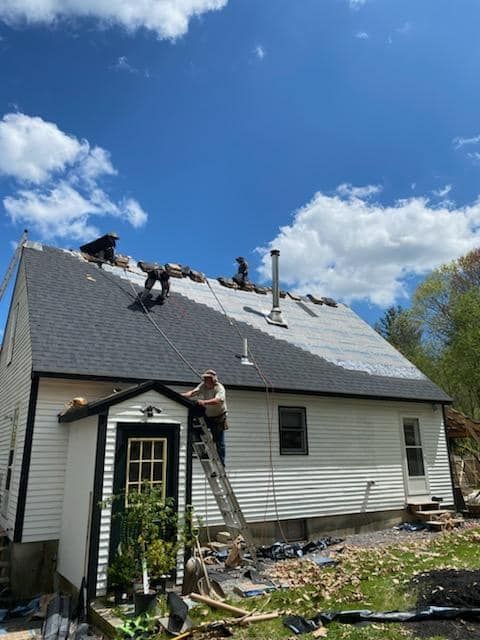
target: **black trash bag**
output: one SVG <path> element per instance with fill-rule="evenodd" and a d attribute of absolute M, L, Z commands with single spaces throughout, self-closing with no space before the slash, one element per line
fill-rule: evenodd
<path fill-rule="evenodd" d="M 305 618 L 301 616 L 292 615 L 287 617 L 283 619 L 283 625 L 293 632 L 298 635 L 311 632 L 317 629 L 319 625 L 312 620 Z"/>
<path fill-rule="evenodd" d="M 466 608 L 430 606 L 418 610 L 404 611 L 373 612 L 369 610 L 355 610 L 336 612 L 324 612 L 320 613 L 313 619 L 316 623 L 320 622 L 325 625 L 334 622 L 349 624 L 355 624 L 367 622 L 376 622 L 380 623 L 397 622 L 415 622 L 427 620 L 450 620 L 458 618 L 473 620 L 480 620 L 480 608 Z"/>
<path fill-rule="evenodd" d="M 298 543 L 285 543 L 277 542 L 270 546 L 262 546 L 257 549 L 257 554 L 258 556 L 271 559 L 275 561 L 293 558 L 302 557 L 302 546 Z"/>

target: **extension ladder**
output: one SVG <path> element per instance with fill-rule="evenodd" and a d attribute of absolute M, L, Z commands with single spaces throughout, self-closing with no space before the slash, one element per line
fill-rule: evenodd
<path fill-rule="evenodd" d="M 242 511 L 218 454 L 216 446 L 205 420 L 201 417 L 195 417 L 193 421 L 193 449 L 199 460 L 228 530 L 236 535 L 241 534 L 246 544 L 247 549 L 255 566 L 257 565 L 256 548 L 253 538 Z"/>

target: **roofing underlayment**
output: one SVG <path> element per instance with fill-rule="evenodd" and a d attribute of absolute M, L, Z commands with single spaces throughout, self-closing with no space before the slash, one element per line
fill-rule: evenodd
<path fill-rule="evenodd" d="M 269 324 L 264 320 L 272 305 L 271 295 L 226 288 L 215 280 L 205 283 L 194 282 L 189 278 L 171 278 L 171 296 L 165 304 L 149 306 L 150 319 L 135 298 L 143 288 L 146 275 L 131 262 L 129 269 L 104 264 L 102 269 L 84 259 L 79 252 L 37 246 L 24 249 L 23 261 L 26 271 L 34 365 L 36 371 L 126 377 L 139 380 L 156 379 L 166 382 L 195 382 L 195 376 L 152 323 L 152 319 L 198 371 L 208 368 L 216 368 L 222 381 L 231 386 L 263 387 L 264 383 L 254 368 L 241 365 L 242 341 L 239 334 L 248 339 L 250 349 L 274 389 L 379 397 L 386 397 L 448 402 L 448 397 L 347 306 L 340 304 L 336 307 L 315 304 L 305 298 L 300 303 L 288 297 L 281 300 L 282 312 L 289 328 Z"/>

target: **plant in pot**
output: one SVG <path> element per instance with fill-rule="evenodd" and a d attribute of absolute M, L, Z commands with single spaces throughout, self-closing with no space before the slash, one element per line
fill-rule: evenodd
<path fill-rule="evenodd" d="M 109 587 L 114 593 L 115 604 L 120 604 L 126 600 L 129 592 L 132 590 L 132 585 L 136 572 L 136 567 L 135 556 L 131 549 L 127 549 L 123 550 L 119 549 L 109 566 L 107 570 L 108 583 Z"/>
<path fill-rule="evenodd" d="M 150 584 L 156 588 L 161 593 L 165 593 L 166 583 L 176 566 L 177 558 L 177 554 L 180 547 L 179 542 L 169 541 L 158 538 L 150 543 L 146 552 L 147 564 L 151 579 Z"/>
<path fill-rule="evenodd" d="M 135 611 L 137 615 L 155 610 L 157 593 L 154 588 L 155 583 L 164 589 L 167 578 L 176 565 L 176 555 L 179 549 L 183 535 L 179 535 L 178 518 L 173 499 L 169 498 L 164 499 L 160 490 L 145 482 L 139 493 L 130 493 L 125 507 L 121 513 L 123 546 L 132 551 L 135 562 L 136 571 L 135 576 L 137 582 L 136 589 L 134 583 L 134 595 Z"/>

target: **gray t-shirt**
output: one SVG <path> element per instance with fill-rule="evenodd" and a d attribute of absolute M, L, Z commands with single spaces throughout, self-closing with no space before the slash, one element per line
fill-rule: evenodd
<path fill-rule="evenodd" d="M 222 415 L 227 412 L 226 395 L 224 386 L 218 382 L 211 388 L 207 388 L 204 382 L 201 382 L 194 390 L 192 396 L 198 396 L 202 399 L 207 400 L 217 398 L 221 400 L 220 404 L 204 406 L 207 417 L 217 417 Z"/>

